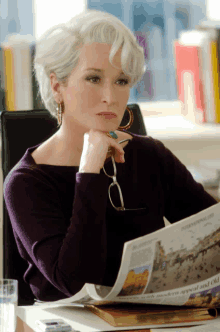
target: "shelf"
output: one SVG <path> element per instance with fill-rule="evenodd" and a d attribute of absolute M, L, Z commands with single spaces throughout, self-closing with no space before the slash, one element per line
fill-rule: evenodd
<path fill-rule="evenodd" d="M 216 29 L 220 28 L 220 21 L 208 20 L 206 21 L 201 21 L 199 25 L 203 27 L 214 28 L 218 28 Z"/>
<path fill-rule="evenodd" d="M 186 119 L 184 116 L 177 114 L 178 115 L 158 116 L 151 116 L 153 117 L 144 116 L 144 120 L 147 131 L 147 135 L 156 138 L 164 140 L 207 140 L 215 140 L 215 141 L 220 139 L 220 124 L 209 124 L 205 123 L 200 125 L 199 124 L 195 124 Z"/>

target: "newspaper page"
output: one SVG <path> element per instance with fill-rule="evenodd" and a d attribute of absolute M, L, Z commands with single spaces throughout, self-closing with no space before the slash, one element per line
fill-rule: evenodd
<path fill-rule="evenodd" d="M 93 303 L 94 300 L 88 295 L 87 289 L 87 285 L 85 284 L 81 290 L 73 296 L 72 297 L 61 300 L 55 301 L 47 301 L 47 302 L 36 300 L 36 303 L 35 301 L 34 305 L 38 305 L 44 308 L 45 307 L 57 305 L 72 305 L 83 306 L 84 303 Z"/>
<path fill-rule="evenodd" d="M 154 304 L 201 306 L 208 307 L 215 307 L 220 305 L 220 202 L 211 207 L 171 225 L 152 233 L 125 243 L 122 257 L 122 261 L 118 276 L 114 286 L 110 287 L 88 284 L 86 284 L 80 292 L 69 298 L 62 300 L 50 302 L 54 304 L 94 304 L 102 304 L 112 302 L 126 302 Z"/>
<path fill-rule="evenodd" d="M 184 305 L 206 307 L 216 307 L 220 305 L 220 202 L 209 208 L 176 223 L 159 230 L 155 232 L 131 241 L 127 242 L 124 247 L 121 267 L 115 284 L 107 296 L 101 296 L 105 294 L 105 287 L 92 285 L 89 286 L 89 292 L 92 297 L 98 300 L 127 302 L 155 304 L 178 305 Z"/>

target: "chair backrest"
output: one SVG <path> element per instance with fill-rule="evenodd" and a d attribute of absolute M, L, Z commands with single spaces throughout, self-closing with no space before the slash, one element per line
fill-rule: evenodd
<path fill-rule="evenodd" d="M 58 130 L 56 119 L 52 117 L 48 111 L 40 109 L 41 110 L 23 111 L 0 111 L 0 120 L 2 144 L 2 161 L 3 181 L 9 172 L 21 158 L 29 147 L 39 144 L 46 140 Z M 14 237 L 12 228 L 4 200 L 3 201 L 3 278 L 17 279 L 19 286 L 19 294 L 18 305 L 30 305 L 34 303 L 34 297 L 28 285 L 24 282 L 23 277 L 24 273 L 28 267 L 27 262 L 22 259 L 19 254 Z M 134 117 L 134 122 L 128 131 L 141 135 L 147 135 L 142 115 L 139 106 L 136 104 L 130 104 L 129 107 L 133 111 Z M 126 111 L 120 125 L 122 126 L 129 122 L 129 113 Z"/>

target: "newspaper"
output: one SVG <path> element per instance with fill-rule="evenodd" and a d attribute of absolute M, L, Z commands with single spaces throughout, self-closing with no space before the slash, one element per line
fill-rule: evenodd
<path fill-rule="evenodd" d="M 57 301 L 49 302 L 43 302 L 39 305 L 49 306 L 50 305 L 65 305 L 104 304 L 112 302 L 127 302 L 152 304 L 197 306 L 202 307 L 216 307 L 220 305 L 220 202 L 211 207 L 171 225 L 152 233 L 127 242 L 124 245 L 122 260 L 118 275 L 113 288 L 91 284 L 85 284 L 81 291 L 69 298 Z"/>

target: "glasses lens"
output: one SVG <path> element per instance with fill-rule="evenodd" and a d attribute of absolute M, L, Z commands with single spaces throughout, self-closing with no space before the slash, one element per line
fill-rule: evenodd
<path fill-rule="evenodd" d="M 124 210 L 124 205 L 122 193 L 120 187 L 118 183 L 112 183 L 109 187 L 109 198 L 114 208 L 118 208 Z"/>

